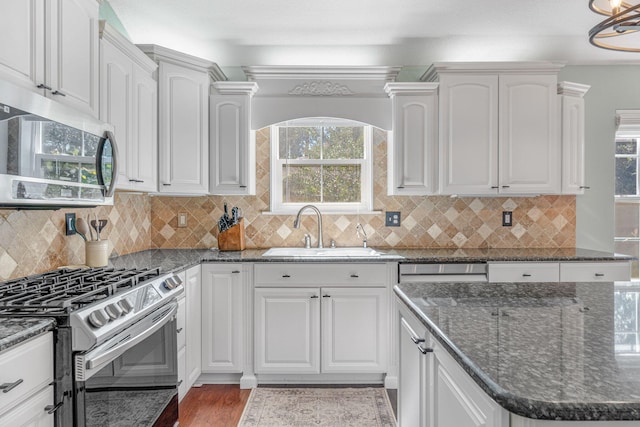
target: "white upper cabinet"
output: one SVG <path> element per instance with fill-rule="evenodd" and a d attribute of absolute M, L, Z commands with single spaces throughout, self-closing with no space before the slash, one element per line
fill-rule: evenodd
<path fill-rule="evenodd" d="M 224 75 L 215 64 L 198 58 L 154 45 L 138 45 L 142 50 L 159 64 L 158 82 L 159 158 L 159 191 L 163 193 L 184 194 L 209 194 L 209 88 L 212 79 L 225 79 Z"/>
<path fill-rule="evenodd" d="M 559 82 L 558 89 L 561 117 L 562 172 L 562 194 L 584 194 L 585 190 L 589 188 L 585 179 L 585 134 L 584 130 L 585 124 L 585 111 L 584 96 L 591 86 L 570 82 Z"/>
<path fill-rule="evenodd" d="M 489 195 L 496 194 L 560 194 L 560 164 L 559 117 L 557 97 L 557 65 L 537 63 L 479 64 L 451 64 L 441 63 L 433 66 L 427 73 L 426 78 L 433 79 L 438 78 L 440 83 L 439 156 L 440 160 L 439 189 L 442 194 Z"/>
<path fill-rule="evenodd" d="M 257 82 L 230 82 L 222 81 L 213 83 L 213 87 L 216 93 L 212 94 L 210 102 L 210 193 L 218 195 L 255 195 L 255 170 L 256 166 L 255 149 L 255 132 L 251 130 L 251 99 L 258 89 Z"/>
<path fill-rule="evenodd" d="M 119 152 L 119 165 L 117 181 L 117 188 L 127 190 L 157 192 L 157 84 L 153 77 L 157 65 L 141 51 L 108 25 L 105 25 L 100 43 L 100 67 L 101 71 L 100 88 L 100 118 L 114 126 Z"/>
<path fill-rule="evenodd" d="M 393 130 L 388 142 L 388 195 L 425 195 L 434 194 L 437 189 L 437 168 L 438 104 L 437 83 L 413 83 L 395 82 L 385 84 L 385 91 L 391 96 L 393 113 L 392 124 Z"/>
<path fill-rule="evenodd" d="M 0 0 L 0 38 L 3 42 L 3 48 L 0 52 L 0 76 L 14 83 L 70 106 L 97 116 L 98 110 L 98 27 L 99 5 L 96 0 L 26 0 L 20 1 Z"/>

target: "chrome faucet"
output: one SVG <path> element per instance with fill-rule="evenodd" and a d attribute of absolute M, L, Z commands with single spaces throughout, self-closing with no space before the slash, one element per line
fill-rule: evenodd
<path fill-rule="evenodd" d="M 362 238 L 363 240 L 363 247 L 366 248 L 367 248 L 367 235 L 362 225 L 363 224 L 358 223 L 356 226 L 356 231 L 357 237 Z M 361 235 L 360 233 L 362 233 L 362 237 Z"/>
<path fill-rule="evenodd" d="M 313 205 L 304 205 L 298 212 L 293 225 L 296 230 L 300 227 L 300 220 L 302 212 L 307 209 L 311 209 L 315 211 L 318 221 L 318 248 L 323 248 L 322 231 L 322 219 L 321 214 L 318 208 Z"/>

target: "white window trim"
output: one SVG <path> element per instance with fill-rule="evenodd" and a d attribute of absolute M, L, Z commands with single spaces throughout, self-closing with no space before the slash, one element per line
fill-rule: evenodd
<path fill-rule="evenodd" d="M 373 143 L 372 126 L 364 124 L 364 157 L 360 162 L 339 160 L 323 160 L 324 164 L 360 164 L 362 180 L 360 203 L 314 203 L 323 213 L 334 214 L 360 214 L 375 213 L 372 208 L 373 198 L 372 168 L 373 164 L 372 153 Z M 278 159 L 279 154 L 278 145 L 279 138 L 278 125 L 271 125 L 270 130 L 270 164 L 271 168 L 270 181 L 270 214 L 295 214 L 308 203 L 282 203 L 282 165 L 287 161 Z M 289 159 L 289 164 L 300 164 L 301 162 Z"/>

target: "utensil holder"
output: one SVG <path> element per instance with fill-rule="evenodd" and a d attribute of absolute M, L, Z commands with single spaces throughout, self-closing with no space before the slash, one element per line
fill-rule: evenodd
<path fill-rule="evenodd" d="M 219 233 L 218 238 L 218 246 L 220 251 L 240 251 L 245 249 L 245 237 L 244 220 L 242 217 L 237 224 L 228 229 L 223 232 Z"/>
<path fill-rule="evenodd" d="M 108 265 L 108 258 L 109 252 L 108 253 L 109 240 L 102 240 L 98 241 L 85 241 L 85 264 L 90 267 L 103 267 Z"/>

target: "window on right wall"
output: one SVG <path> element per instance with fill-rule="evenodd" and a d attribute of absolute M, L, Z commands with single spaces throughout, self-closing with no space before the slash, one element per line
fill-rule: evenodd
<path fill-rule="evenodd" d="M 619 126 L 615 142 L 615 232 L 615 251 L 638 258 L 640 253 L 640 129 L 635 126 L 624 126 L 623 120 L 625 116 L 621 116 L 620 111 L 618 115 Z M 635 280 L 639 279 L 638 261 L 634 260 L 632 264 L 631 278 Z M 627 118 L 634 117 L 634 112 L 626 113 Z M 637 115 L 640 119 L 640 111 Z M 634 119 L 629 121 L 635 123 Z"/>

